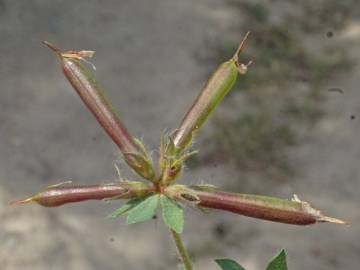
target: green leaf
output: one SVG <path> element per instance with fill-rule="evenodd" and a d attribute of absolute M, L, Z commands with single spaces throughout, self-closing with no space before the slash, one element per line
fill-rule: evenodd
<path fill-rule="evenodd" d="M 146 197 L 142 198 L 138 198 L 132 199 L 128 201 L 123 205 L 119 208 L 109 215 L 108 214 L 107 218 L 116 218 L 125 214 L 140 203 L 146 199 Z"/>
<path fill-rule="evenodd" d="M 166 225 L 177 233 L 179 234 L 182 233 L 184 225 L 184 215 L 182 207 L 176 202 L 173 200 L 164 195 L 160 195 L 160 203 L 161 203 L 163 219 Z"/>
<path fill-rule="evenodd" d="M 216 263 L 220 266 L 222 270 L 245 270 L 244 268 L 235 261 L 230 259 L 215 259 Z"/>
<path fill-rule="evenodd" d="M 155 214 L 157 209 L 158 201 L 158 195 L 156 194 L 149 197 L 148 197 L 144 200 L 131 209 L 128 213 L 127 222 L 127 224 L 133 224 L 141 222 L 143 222 L 152 218 Z"/>
<path fill-rule="evenodd" d="M 281 250 L 277 255 L 272 258 L 266 269 L 267 270 L 287 270 L 286 254 L 284 250 Z"/>

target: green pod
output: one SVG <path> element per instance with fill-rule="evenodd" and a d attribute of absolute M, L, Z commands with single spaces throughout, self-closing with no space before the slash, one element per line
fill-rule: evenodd
<path fill-rule="evenodd" d="M 236 81 L 238 73 L 245 74 L 248 66 L 240 63 L 239 64 L 238 57 L 244 45 L 249 33 L 245 37 L 242 41 L 233 58 L 220 65 L 212 75 L 195 101 L 183 119 L 179 127 L 176 131 L 174 137 L 174 143 L 179 152 L 181 151 L 191 144 L 192 138 L 194 134 L 204 123 L 222 100 L 232 88 Z"/>

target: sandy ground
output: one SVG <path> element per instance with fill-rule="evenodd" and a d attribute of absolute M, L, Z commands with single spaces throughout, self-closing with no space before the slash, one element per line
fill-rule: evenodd
<path fill-rule="evenodd" d="M 11 200 L 32 194 L 50 184 L 68 180 L 81 184 L 113 181 L 116 176 L 113 164 L 119 157 L 113 144 L 84 108 L 61 74 L 55 56 L 39 42 L 47 39 L 66 49 L 94 49 L 97 53 L 94 62 L 97 67 L 96 73 L 129 128 L 136 136 L 143 137 L 150 149 L 156 149 L 161 132 L 175 127 L 203 83 L 203 70 L 194 57 L 209 36 L 220 38 L 228 10 L 218 1 L 203 0 L 199 1 L 81 1 L 36 1 L 0 1 L 0 78 L 1 82 L 0 111 L 0 270 L 113 269 L 176 269 L 175 249 L 160 220 L 128 227 L 122 220 L 105 220 L 105 215 L 117 207 L 118 203 L 107 203 L 92 202 L 53 209 L 45 209 L 37 206 L 13 207 L 8 204 Z M 359 172 L 360 148 L 357 140 L 360 129 L 360 95 L 358 90 L 360 65 L 360 23 L 355 21 L 340 33 L 336 33 L 336 41 L 347 45 L 356 64 L 352 71 L 329 83 L 329 87 L 341 87 L 345 94 L 329 93 L 323 104 L 325 116 L 316 128 L 308 131 L 310 139 L 293 151 L 293 161 L 301 172 L 298 176 L 276 189 L 263 192 L 287 198 L 296 193 L 303 199 L 312 202 L 326 213 L 347 220 L 350 225 L 343 227 L 325 224 L 311 227 L 296 227 L 254 220 L 218 212 L 207 214 L 189 211 L 184 236 L 191 252 L 195 256 L 197 269 L 218 269 L 211 258 L 228 257 L 236 259 L 250 270 L 264 269 L 266 262 L 282 247 L 288 251 L 290 269 L 356 269 L 360 262 L 359 220 Z M 203 179 L 217 185 L 235 178 L 238 173 L 231 165 L 207 168 L 203 167 L 186 173 L 185 178 L 195 182 Z M 358 117 L 351 121 L 350 115 Z"/>

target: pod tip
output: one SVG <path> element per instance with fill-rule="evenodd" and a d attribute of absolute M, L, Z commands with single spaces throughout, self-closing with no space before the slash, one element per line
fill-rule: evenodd
<path fill-rule="evenodd" d="M 60 57 L 61 53 L 60 49 L 53 44 L 47 41 L 42 41 L 42 43 L 46 45 L 48 47 L 58 55 L 59 55 Z"/>
<path fill-rule="evenodd" d="M 316 221 L 321 222 L 327 222 L 332 223 L 345 225 L 346 224 L 348 224 L 344 221 L 336 218 L 326 216 L 322 216 Z"/>
<path fill-rule="evenodd" d="M 10 205 L 14 205 L 25 204 L 31 203 L 35 200 L 34 199 L 33 197 L 29 197 L 31 198 L 17 200 L 10 202 Z"/>
<path fill-rule="evenodd" d="M 241 41 L 233 57 L 233 58 L 237 63 L 238 61 L 238 59 L 241 52 L 245 46 L 245 44 L 251 32 L 249 31 L 245 34 L 244 38 Z"/>

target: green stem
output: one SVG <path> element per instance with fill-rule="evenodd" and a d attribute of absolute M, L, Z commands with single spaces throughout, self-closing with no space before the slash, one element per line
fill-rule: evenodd
<path fill-rule="evenodd" d="M 179 256 L 183 263 L 185 270 L 193 270 L 193 268 L 188 254 L 185 248 L 180 235 L 175 232 L 176 231 L 170 230 L 174 241 L 178 251 Z"/>

